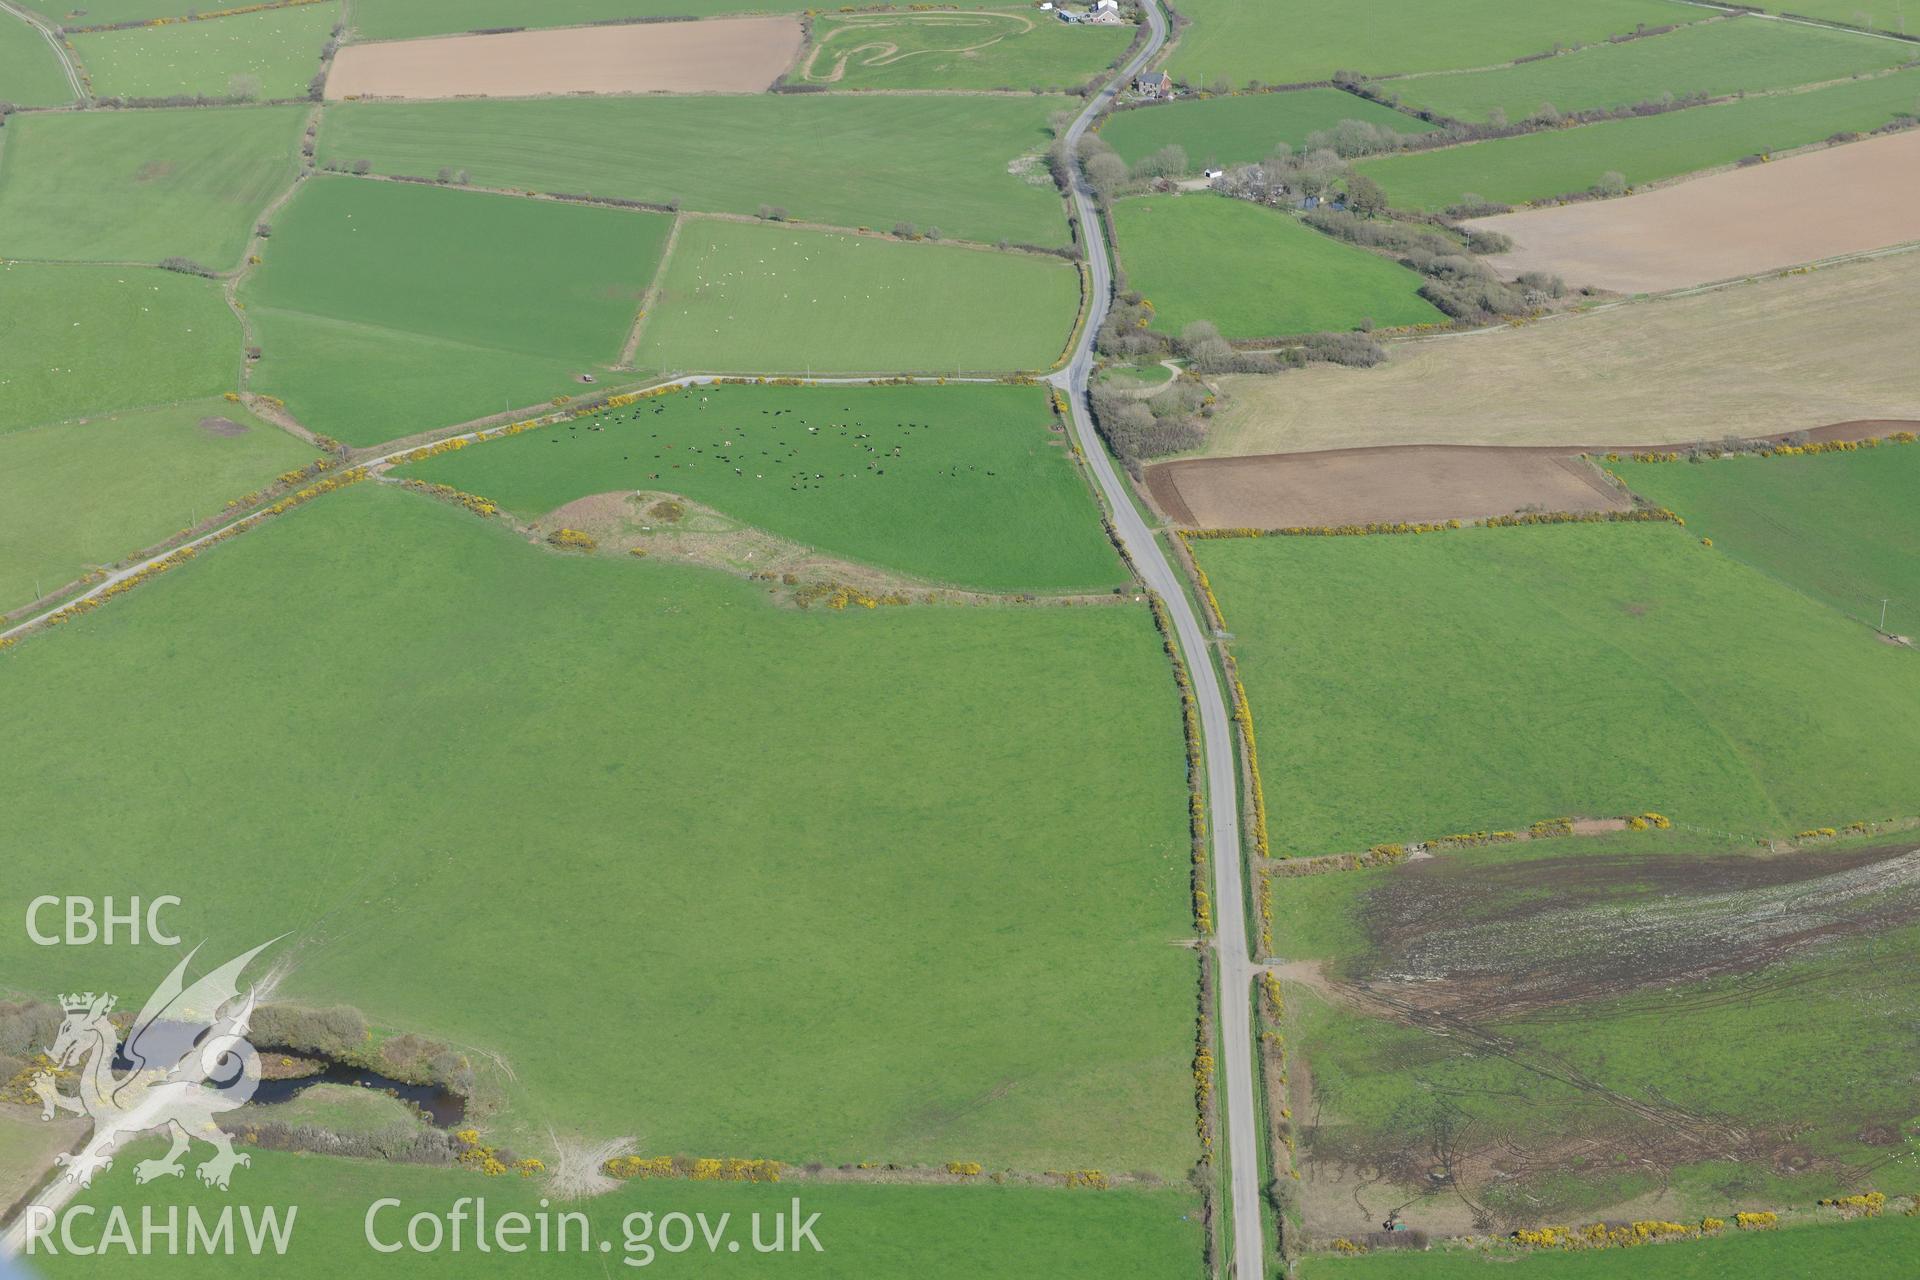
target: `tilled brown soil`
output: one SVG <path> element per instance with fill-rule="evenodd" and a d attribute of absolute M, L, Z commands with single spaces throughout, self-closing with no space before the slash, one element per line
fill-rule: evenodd
<path fill-rule="evenodd" d="M 458 97 L 519 97 L 570 94 L 698 93 L 702 92 L 755 93 L 766 90 L 794 59 L 804 39 L 796 18 L 785 16 L 587 27 L 347 45 L 335 57 L 326 87 L 327 99 L 360 98 L 439 99 Z"/>
<path fill-rule="evenodd" d="M 1592 465 L 1561 448 L 1418 445 L 1177 461 L 1148 467 L 1147 482 L 1154 503 L 1175 522 L 1194 528 L 1321 526 L 1377 522 L 1467 520 L 1531 510 L 1558 511 L 1625 510 L 1632 503 Z"/>
<path fill-rule="evenodd" d="M 1183 460 L 1148 465 L 1145 478 L 1151 501 L 1169 519 L 1188 528 L 1270 528 L 1478 518 L 1529 511 L 1625 510 L 1632 503 L 1581 455 L 1629 454 L 1641 450 L 1685 450 L 1690 444 L 1532 445 L 1405 445 Z M 1716 445 L 1727 439 L 1814 442 L 1863 439 L 1920 429 L 1920 420 L 1863 419 L 1829 424 L 1805 431 L 1742 438 L 1729 433 L 1699 442 Z"/>
<path fill-rule="evenodd" d="M 1539 270 L 1564 276 L 1569 284 L 1633 293 L 1680 289 L 1920 239 L 1920 131 L 1908 131 L 1717 174 L 1623 198 L 1518 212 L 1475 221 L 1472 225 L 1512 236 L 1515 249 L 1487 260 L 1505 276 Z"/>

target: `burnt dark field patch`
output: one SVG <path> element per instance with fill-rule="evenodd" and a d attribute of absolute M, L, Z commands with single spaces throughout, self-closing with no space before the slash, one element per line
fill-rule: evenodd
<path fill-rule="evenodd" d="M 1765 857 L 1738 855 L 1579 855 L 1494 864 L 1438 859 L 1416 864 L 1382 881 L 1358 909 L 1373 952 L 1350 976 L 1370 986 L 1417 984 L 1419 1005 L 1465 1017 L 1509 1017 L 1565 1003 L 1758 972 L 1836 939 L 1872 934 L 1920 919 L 1920 848 L 1899 845 L 1841 851 L 1805 850 Z"/>

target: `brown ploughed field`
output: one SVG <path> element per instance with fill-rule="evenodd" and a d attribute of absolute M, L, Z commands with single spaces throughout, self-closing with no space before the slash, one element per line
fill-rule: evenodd
<path fill-rule="evenodd" d="M 1571 286 L 1591 286 L 1624 293 L 1659 292 L 1725 280 L 1920 239 L 1920 131 L 1908 131 L 1724 172 L 1622 198 L 1518 212 L 1477 220 L 1470 225 L 1511 235 L 1515 250 L 1486 260 L 1506 277 L 1533 270 L 1562 275 Z"/>
<path fill-rule="evenodd" d="M 1589 463 L 1560 449 L 1453 446 L 1409 446 L 1213 459 L 1191 459 L 1153 465 L 1146 476 L 1154 503 L 1175 522 L 1195 528 L 1330 526 L 1378 522 L 1466 520 L 1530 510 L 1561 511 L 1624 510 L 1632 504 Z"/>
<path fill-rule="evenodd" d="M 441 99 L 459 97 L 520 97 L 577 94 L 698 93 L 757 93 L 766 90 L 798 54 L 804 38 L 798 21 L 790 16 L 585 27 L 349 45 L 338 50 L 326 87 L 326 98 Z"/>

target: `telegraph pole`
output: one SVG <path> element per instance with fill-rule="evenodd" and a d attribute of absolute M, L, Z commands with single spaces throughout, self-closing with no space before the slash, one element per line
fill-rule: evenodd
<path fill-rule="evenodd" d="M 1882 598 L 1882 610 L 1879 629 L 1882 634 L 1887 634 L 1886 629 L 1886 621 L 1888 605 L 1890 604 L 1890 598 Z"/>

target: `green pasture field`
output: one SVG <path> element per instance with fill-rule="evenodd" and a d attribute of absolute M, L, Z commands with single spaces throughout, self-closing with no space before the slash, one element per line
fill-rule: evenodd
<path fill-rule="evenodd" d="M 1721 96 L 1841 80 L 1857 74 L 1883 70 L 1920 57 L 1920 48 L 1868 36 L 1744 15 L 1720 21 L 1699 22 L 1667 34 L 1614 45 L 1595 45 L 1558 57 L 1495 70 L 1422 76 L 1384 85 L 1410 103 L 1457 119 L 1483 121 L 1497 108 L 1513 121 L 1523 120 L 1548 103 L 1562 112 L 1619 107 L 1698 92 Z"/>
<path fill-rule="evenodd" d="M 105 25 L 126 21 L 144 21 L 156 18 L 183 16 L 192 6 L 182 7 L 177 0 L 19 0 L 19 6 L 33 10 L 57 24 L 75 27 Z"/>
<path fill-rule="evenodd" d="M 424 1211 L 444 1217 L 461 1197 L 484 1197 L 490 1223 L 509 1211 L 540 1219 L 545 1183 L 512 1177 L 484 1179 L 469 1171 L 260 1150 L 234 1178 L 231 1199 L 239 1206 L 298 1206 L 296 1228 L 284 1258 L 274 1258 L 274 1274 L 292 1280 L 328 1280 L 349 1260 L 354 1274 L 414 1276 L 422 1272 L 543 1278 L 597 1274 L 745 1274 L 760 1270 L 808 1280 L 857 1280 L 888 1275 L 960 1280 L 990 1271 L 1084 1280 L 1159 1280 L 1196 1274 L 1203 1242 L 1197 1196 L 1183 1186 L 1087 1193 L 1042 1186 L 922 1186 L 783 1181 L 778 1184 L 640 1180 L 592 1201 L 556 1202 L 545 1211 L 557 1242 L 562 1211 L 588 1217 L 591 1262 L 575 1251 L 478 1252 L 470 1216 L 460 1254 L 379 1253 L 366 1242 L 368 1208 L 384 1197 L 403 1202 L 374 1216 L 375 1238 L 385 1245 L 404 1238 L 410 1216 Z M 193 1206 L 209 1217 L 217 1211 L 190 1177 L 135 1184 L 132 1164 L 161 1150 L 154 1143 L 133 1147 L 82 1201 L 98 1206 L 101 1218 L 77 1220 L 76 1235 L 103 1221 L 108 1205 L 123 1205 L 137 1225 L 142 1207 Z M 663 1221 L 672 1214 L 703 1215 L 706 1226 L 737 1245 L 743 1261 L 713 1260 L 697 1228 L 692 1252 L 678 1253 L 678 1225 Z M 160 1277 L 205 1275 L 208 1263 L 181 1254 L 134 1258 L 126 1270 Z M 63 1256 L 30 1260 L 48 1276 L 96 1274 L 127 1254 L 111 1251 L 83 1262 Z M 765 1244 L 774 1240 L 774 1217 L 784 1217 L 790 1251 L 762 1256 L 751 1251 L 756 1213 Z M 792 1236 L 795 1199 L 818 1244 L 819 1250 Z"/>
<path fill-rule="evenodd" d="M 1029 8 L 962 13 L 888 12 L 844 16 L 822 15 L 813 20 L 811 41 L 791 79 L 795 83 L 828 85 L 837 90 L 876 89 L 1064 89 L 1080 85 L 1103 71 L 1125 51 L 1136 32 L 1135 26 L 1068 25 L 1048 13 Z"/>
<path fill-rule="evenodd" d="M 56 54 L 40 31 L 10 13 L 0 12 L 0 88 L 7 100 L 21 106 L 49 106 L 64 105 L 74 100 L 73 91 Z"/>
<path fill-rule="evenodd" d="M 265 356 L 255 385 L 281 397 L 305 424 L 350 443 L 369 444 L 582 389 L 574 374 L 615 364 L 671 227 L 665 215 L 540 201 L 438 187 L 322 176 L 310 181 L 280 214 L 246 294 Z"/>
<path fill-rule="evenodd" d="M 9 123 L 0 157 L 0 254 L 10 258 L 154 262 L 178 255 L 220 270 L 234 266 L 260 213 L 293 179 L 305 109 L 295 106 L 21 114 Z"/>
<path fill-rule="evenodd" d="M 636 362 L 645 369 L 715 372 L 997 372 L 1046 369 L 1059 361 L 1076 319 L 1081 281 L 1074 265 L 1049 257 L 809 230 L 776 224 L 690 219 L 683 221 L 643 331 Z"/>
<path fill-rule="evenodd" d="M 870 96 L 823 94 L 628 98 L 423 104 L 342 104 L 330 106 L 320 142 L 322 159 L 368 159 L 376 173 L 433 177 L 441 167 L 467 168 L 478 185 L 669 202 L 678 199 L 694 210 L 754 214 L 764 205 L 784 207 L 793 218 L 885 230 L 900 220 L 940 226 L 950 237 L 1056 246 L 1068 242 L 1062 203 L 1041 160 L 1049 144 L 1048 116 L 1078 103 L 1057 97 Z"/>
<path fill-rule="evenodd" d="M 1145 295 L 1155 307 L 1154 329 L 1176 334 L 1196 319 L 1213 322 L 1229 339 L 1284 336 L 1356 328 L 1368 317 L 1380 328 L 1444 320 L 1442 313 L 1417 295 L 1422 277 L 1392 261 L 1323 235 L 1291 216 L 1246 202 L 1205 194 L 1127 198 L 1114 204 L 1112 218 L 1129 286 Z"/>
<path fill-rule="evenodd" d="M 742 521 L 825 552 L 887 567 L 935 581 L 1005 591 L 1105 590 L 1124 581 L 1124 571 L 1100 526 L 1099 513 L 1054 424 L 1047 389 L 1026 387 L 959 385 L 944 387 L 827 387 L 699 386 L 596 417 L 437 456 L 397 472 L 484 495 L 529 521 L 583 496 L 618 490 L 669 491 L 712 506 Z"/>
<path fill-rule="evenodd" d="M 1441 210 L 1470 192 L 1501 203 L 1519 204 L 1589 189 L 1607 172 L 1619 172 L 1633 187 L 1733 162 L 1747 155 L 1805 146 L 1843 131 L 1868 131 L 1887 123 L 1898 114 L 1920 111 L 1920 73 L 1903 72 L 1799 93 L 1759 97 L 1650 116 L 1540 132 L 1416 153 L 1378 157 L 1358 162 L 1356 170 L 1377 179 L 1398 209 Z"/>
<path fill-rule="evenodd" d="M 1257 162 L 1270 154 L 1280 142 L 1300 150 L 1310 134 L 1332 128 L 1343 120 L 1359 120 L 1407 134 L 1424 134 L 1436 126 L 1342 90 L 1322 88 L 1278 93 L 1236 94 L 1132 109 L 1112 114 L 1099 133 L 1130 165 L 1167 145 L 1180 145 L 1186 152 L 1192 168 Z"/>
<path fill-rule="evenodd" d="M 1306 1280 L 1509 1280 L 1514 1276 L 1552 1280 L 1614 1280 L 1629 1274 L 1639 1280 L 1745 1280 L 1758 1275 L 1795 1276 L 1843 1275 L 1861 1280 L 1905 1280 L 1920 1239 L 1920 1220 L 1897 1216 L 1847 1223 L 1834 1222 L 1782 1231 L 1731 1231 L 1713 1239 L 1636 1249 L 1626 1258 L 1615 1251 L 1545 1252 L 1520 1257 L 1507 1250 L 1454 1250 L 1423 1252 L 1382 1251 L 1351 1259 L 1315 1255 L 1300 1262 L 1299 1274 Z"/>
<path fill-rule="evenodd" d="M 38 1108 L 9 1107 L 0 1110 L 0 1193 L 10 1206 L 37 1188 L 43 1172 L 52 1167 L 54 1155 L 66 1149 L 85 1135 L 84 1122 L 65 1119 L 57 1125 L 42 1121 Z"/>
<path fill-rule="evenodd" d="M 90 76 L 94 93 L 102 97 L 162 98 L 175 95 L 232 96 L 259 99 L 303 99 L 320 67 L 321 51 L 340 15 L 340 5 L 331 3 L 293 6 L 224 18 L 72 36 L 72 44 Z"/>
<path fill-rule="evenodd" d="M 101 413 L 215 395 L 233 388 L 240 356 L 240 327 L 215 283 L 185 275 L 145 268 L 87 264 L 40 264 L 0 263 L 0 432 Z"/>
<path fill-rule="evenodd" d="M 1884 31 L 1910 35 L 1920 33 L 1920 13 L 1911 0 L 1785 0 L 1765 7 L 1775 12 L 1785 12 Z"/>
<path fill-rule="evenodd" d="M 1890 630 L 1912 632 L 1920 618 L 1920 513 L 1912 498 L 1920 489 L 1920 446 L 1885 446 L 1868 451 L 1776 458 L 1741 457 L 1699 464 L 1631 463 L 1608 464 L 1634 491 L 1679 512 L 1721 552 L 1761 570 L 1860 621 L 1878 624 L 1882 598 L 1898 602 L 1888 613 Z"/>
<path fill-rule="evenodd" d="M 1675 1218 L 1805 1204 L 1848 1186 L 1906 1193 L 1920 1186 L 1909 1161 L 1889 1165 L 1887 1144 L 1867 1132 L 1879 1124 L 1904 1133 L 1913 1111 L 1896 1066 L 1917 1048 L 1911 1013 L 1920 1007 L 1920 983 L 1905 975 L 1862 982 L 1879 954 L 1903 954 L 1917 939 L 1893 899 L 1861 898 L 1850 927 L 1833 931 L 1820 903 L 1843 897 L 1853 849 L 1803 853 L 1788 882 L 1774 884 L 1776 860 L 1742 842 L 1673 831 L 1558 840 L 1436 856 L 1439 861 L 1275 881 L 1275 945 L 1292 961 L 1318 963 L 1324 981 L 1288 985 L 1288 1039 L 1312 1076 L 1314 1124 L 1302 1135 L 1309 1185 L 1362 1154 L 1424 1144 L 1440 1109 L 1487 1144 L 1512 1139 L 1537 1157 L 1573 1137 L 1595 1142 L 1594 1158 L 1548 1173 L 1521 1160 L 1509 1166 L 1513 1181 L 1466 1187 L 1506 1224 L 1579 1220 L 1647 1192 L 1671 1195 L 1631 1216 Z M 1745 1160 L 1681 1151 L 1669 1156 L 1671 1179 L 1610 1156 L 1634 1149 L 1634 1118 L 1599 1101 L 1602 1089 L 1696 1118 L 1737 1118 L 1752 1146 Z M 1792 899 L 1806 935 L 1794 948 L 1745 950 L 1737 943 L 1694 952 L 1674 935 L 1698 929 L 1719 940 L 1731 929 L 1760 931 L 1782 898 Z M 1423 982 L 1395 993 L 1441 1020 L 1430 1026 L 1354 1000 L 1355 988 L 1413 965 Z M 1912 848 L 1912 836 L 1866 838 L 1883 850 Z M 1485 1053 L 1485 1034 L 1501 1036 L 1506 1052 Z M 1778 1152 L 1798 1153 L 1795 1166 L 1777 1167 Z"/>
<path fill-rule="evenodd" d="M 0 434 L 0 540 L 9 550 L 0 560 L 0 610 L 16 607 L 79 576 L 89 566 L 113 562 L 219 512 L 227 500 L 265 486 L 278 474 L 314 460 L 316 452 L 285 432 L 250 417 L 240 406 L 216 399 Z M 220 417 L 248 428 L 242 436 L 222 437 L 198 426 L 201 419 Z"/>
<path fill-rule="evenodd" d="M 1700 826 L 1764 836 L 1912 810 L 1913 793 L 1895 762 L 1920 741 L 1920 690 L 1907 673 L 1911 656 L 1672 525 L 1596 524 L 1461 531 L 1429 535 L 1196 541 L 1195 552 L 1223 607 L 1256 719 L 1287 726 L 1288 750 L 1262 762 L 1274 849 L 1313 855 L 1484 829 L 1516 829 L 1559 814 L 1605 816 L 1652 809 Z"/>
<path fill-rule="evenodd" d="M 296 312 L 261 309 L 252 312 L 256 338 L 265 351 L 250 380 L 251 389 L 285 400 L 298 421 L 354 447 L 371 446 L 426 431 L 518 409 L 546 410 L 553 398 L 587 390 L 578 381 L 582 361 L 483 346 L 357 322 L 315 317 Z"/>
<path fill-rule="evenodd" d="M 285 929 L 296 965 L 280 999 L 357 1005 L 378 1025 L 440 1038 L 513 1070 L 494 1122 L 512 1145 L 534 1146 L 548 1134 L 643 1135 L 648 1150 L 835 1162 L 979 1160 L 990 1167 L 1140 1169 L 1181 1180 L 1196 1157 L 1190 1072 L 1195 974 L 1190 937 L 1184 758 L 1172 680 L 1145 606 L 781 609 L 761 585 L 692 566 L 554 552 L 452 506 L 369 482 L 316 500 L 61 628 L 0 653 L 0 768 L 10 777 L 9 816 L 76 893 L 155 894 L 191 875 L 177 930 L 229 956 Z M 0 968 L 20 991 L 150 989 L 171 957 L 137 946 L 55 955 L 14 931 L 0 939 Z"/>
<path fill-rule="evenodd" d="M 1293 84 L 1328 80 L 1336 70 L 1355 70 L 1372 76 L 1491 65 L 1550 50 L 1558 43 L 1584 43 L 1635 30 L 1638 25 L 1657 26 L 1701 20 L 1707 12 L 1668 0 L 1591 0 L 1578 4 L 1543 5 L 1530 0 L 1458 0 L 1441 19 L 1421 0 L 1352 0 L 1339 6 L 1296 0 L 1253 6 L 1238 0 L 1187 0 L 1180 12 L 1191 20 L 1168 62 L 1169 72 L 1202 87 L 1223 78 L 1236 87 L 1250 83 Z"/>

